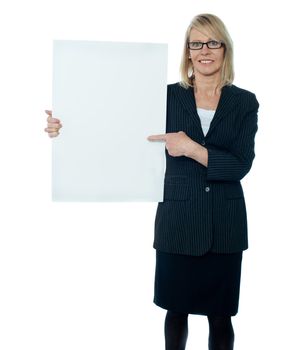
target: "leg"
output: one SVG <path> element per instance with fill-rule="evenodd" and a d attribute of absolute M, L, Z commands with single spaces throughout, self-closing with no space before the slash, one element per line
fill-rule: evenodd
<path fill-rule="evenodd" d="M 234 340 L 234 332 L 230 316 L 208 316 L 209 326 L 209 350 L 233 350 Z"/>
<path fill-rule="evenodd" d="M 171 311 L 167 311 L 164 330 L 165 330 L 165 340 L 166 350 L 183 350 L 185 349 L 188 333 L 188 314 L 183 313 L 179 313 Z"/>

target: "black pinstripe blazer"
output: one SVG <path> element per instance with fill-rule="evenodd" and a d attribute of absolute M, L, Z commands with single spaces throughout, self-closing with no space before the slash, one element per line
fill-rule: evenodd
<path fill-rule="evenodd" d="M 164 195 L 163 202 L 159 202 L 155 216 L 154 239 L 153 247 L 161 251 L 172 253 L 191 255 L 202 255 L 208 251 L 227 253 L 241 251 L 248 248 L 248 241 L 246 207 L 242 187 L 240 181 L 249 171 L 255 156 L 254 149 L 254 140 L 257 129 L 257 114 L 259 105 L 254 94 L 234 85 L 223 87 L 218 105 L 207 134 L 203 134 L 200 119 L 197 112 L 193 88 L 185 89 L 178 83 L 168 85 L 167 96 L 167 110 L 166 133 L 184 131 L 190 138 L 206 147 L 208 151 L 208 166 L 206 167 L 191 158 L 183 156 L 177 157 L 170 156 L 165 148 L 166 160 L 166 169 L 164 183 Z"/>

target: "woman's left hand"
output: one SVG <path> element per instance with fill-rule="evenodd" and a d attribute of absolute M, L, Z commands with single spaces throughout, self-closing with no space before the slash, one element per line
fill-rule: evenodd
<path fill-rule="evenodd" d="M 184 156 L 191 153 L 191 151 L 196 143 L 189 137 L 188 137 L 186 133 L 182 131 L 180 131 L 176 133 L 169 133 L 157 135 L 151 135 L 146 138 L 150 141 L 165 141 L 165 146 L 168 151 L 169 155 L 176 157 L 180 156 Z"/>

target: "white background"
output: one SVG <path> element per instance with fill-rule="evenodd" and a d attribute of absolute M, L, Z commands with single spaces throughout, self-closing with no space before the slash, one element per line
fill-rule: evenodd
<path fill-rule="evenodd" d="M 286 349 L 301 348 L 303 343 L 304 285 L 304 184 L 304 135 L 303 86 L 304 76 L 303 13 L 300 1 L 278 2 L 256 1 L 153 1 L 48 1 L 1 1 L 0 9 L 1 63 L 0 68 L 1 102 L 0 147 L 1 154 L 0 285 L 0 346 L 1 350 L 42 349 L 163 349 L 163 320 L 166 312 L 152 304 L 155 252 L 152 247 L 154 218 L 157 203 L 51 203 L 51 143 L 56 141 L 48 138 L 43 130 L 46 125 L 45 109 L 51 109 L 52 39 L 109 40 L 169 43 L 169 83 L 179 81 L 179 66 L 185 29 L 194 15 L 210 11 L 224 20 L 235 44 L 236 85 L 255 92 L 260 103 L 259 130 L 256 140 L 256 158 L 252 170 L 243 182 L 248 209 L 250 249 L 244 253 L 239 313 L 233 320 L 236 338 L 235 349 Z M 207 348 L 208 325 L 205 316 L 190 316 L 188 350 Z M 118 104 L 124 82 L 118 81 Z"/>

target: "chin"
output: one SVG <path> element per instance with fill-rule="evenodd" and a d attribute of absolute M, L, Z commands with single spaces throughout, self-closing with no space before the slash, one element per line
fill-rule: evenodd
<path fill-rule="evenodd" d="M 197 74 L 204 76 L 209 76 L 209 77 L 214 75 L 218 75 L 221 70 L 222 69 L 218 69 L 216 70 L 209 70 L 201 71 L 203 70 L 199 71 L 198 69 Z"/>

